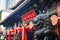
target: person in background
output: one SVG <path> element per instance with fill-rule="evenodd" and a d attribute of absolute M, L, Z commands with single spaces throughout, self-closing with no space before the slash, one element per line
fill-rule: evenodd
<path fill-rule="evenodd" d="M 60 39 L 60 1 L 59 1 L 57 2 L 56 3 L 56 13 L 51 16 L 50 18 L 52 23 L 56 30 L 57 34 L 59 37 Z"/>

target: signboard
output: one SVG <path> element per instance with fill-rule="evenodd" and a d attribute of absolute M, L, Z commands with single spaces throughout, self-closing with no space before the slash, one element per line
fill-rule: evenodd
<path fill-rule="evenodd" d="M 25 14 L 23 15 L 22 16 L 23 21 L 26 22 L 31 20 L 36 17 L 36 13 L 34 9 L 31 10 Z"/>

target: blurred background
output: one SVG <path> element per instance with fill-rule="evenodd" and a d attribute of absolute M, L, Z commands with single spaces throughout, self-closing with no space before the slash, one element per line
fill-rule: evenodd
<path fill-rule="evenodd" d="M 21 19 L 20 17 L 19 18 L 17 18 L 18 17 L 18 15 L 20 16 L 26 13 L 26 12 L 29 12 L 27 11 L 25 12 L 24 10 L 24 13 L 20 13 L 19 10 L 18 13 L 16 12 L 18 14 L 14 19 L 13 21 L 11 21 L 15 15 L 14 13 L 14 16 L 11 16 L 10 18 L 8 18 L 8 20 L 6 19 L 14 10 L 12 9 L 19 1 L 24 1 L 24 0 L 0 0 L 0 23 L 3 22 L 3 25 L 0 25 L 3 26 L 4 25 L 4 26 L 11 26 L 14 25 L 14 23 L 15 23 L 16 19 L 19 24 L 19 20 L 20 20 L 20 22 L 21 22 L 20 18 Z M 30 10 L 30 9 L 34 8 L 36 11 L 37 12 L 37 15 L 44 12 L 48 14 L 48 13 L 50 14 L 55 12 L 55 3 L 57 2 L 53 0 L 40 0 L 40 1 L 36 1 L 36 3 L 34 3 L 34 5 L 32 6 L 29 9 L 28 8 L 25 9 Z M 4 22 L 3 21 L 6 19 L 7 21 Z M 10 19 L 11 18 L 11 20 Z M 23 20 L 22 21 L 23 22 Z M 20 13 L 20 14 L 19 14 Z M 12 17 L 12 18 L 11 17 Z M 11 22 L 11 23 L 10 23 Z M 7 24 L 6 24 L 7 23 Z"/>
<path fill-rule="evenodd" d="M 21 18 L 19 17 L 19 18 L 17 18 L 18 17 L 18 15 L 20 16 L 26 13 L 25 13 L 28 12 L 27 10 L 26 12 L 22 13 L 19 14 L 19 11 L 18 11 L 18 15 L 14 18 L 14 20 L 12 20 L 15 15 L 14 13 L 14 16 L 12 16 L 12 18 L 10 17 L 9 19 L 8 16 L 14 11 L 14 9 L 12 9 L 17 3 L 21 1 L 24 1 L 24 0 L 0 0 L 0 24 L 2 21 L 3 25 L 0 25 L 2 29 L 5 25 L 7 29 L 10 26 L 11 27 L 14 25 L 15 22 L 19 23 L 20 22 L 20 23 L 23 23 L 23 19 L 22 22 L 21 22 Z M 40 0 L 40 1 L 36 1 L 36 3 L 34 3 L 34 5 L 29 8 L 29 11 L 30 9 L 34 8 L 36 11 L 37 12 L 37 15 L 44 12 L 48 14 L 48 13 L 50 14 L 55 12 L 55 3 L 57 2 L 53 0 Z M 35 6 L 37 6 L 36 8 Z M 26 8 L 28 10 L 28 8 Z M 8 18 L 8 20 L 6 18 Z M 5 19 L 7 20 L 5 21 Z M 11 18 L 11 20 L 10 19 Z M 16 20 L 18 20 L 16 21 Z M 7 26 L 9 26 L 7 27 Z M 12 21 L 11 20 L 12 20 Z M 4 22 L 3 21 L 4 21 Z M 11 22 L 11 23 L 10 23 Z"/>
<path fill-rule="evenodd" d="M 21 1 L 22 2 L 26 1 L 24 0 L 0 0 L 0 25 L 1 23 L 0 28 L 1 31 L 0 32 L 2 31 L 3 32 L 4 31 L 5 33 L 5 30 L 10 29 L 15 26 L 14 25 L 16 22 L 17 26 L 21 23 L 22 25 L 24 22 L 21 17 L 24 13 L 25 14 L 32 9 L 34 9 L 35 10 L 37 15 L 45 12 L 45 13 L 50 14 L 56 12 L 55 9 L 55 5 L 56 1 L 52 0 L 42 0 L 36 1 L 33 5 L 33 2 L 35 1 L 31 0 L 28 2 L 27 0 L 27 4 L 20 9 L 20 7 L 17 11 L 13 11 L 15 10 L 14 6 L 19 2 Z M 17 5 L 18 7 L 21 3 L 18 5 Z M 20 11 L 23 10 L 22 12 Z M 2 38 L 3 40 L 3 35 Z M 23 3 L 23 5 L 24 5 L 24 4 Z M 29 5 L 30 4 L 32 5 Z M 29 7 L 29 8 L 28 9 L 28 7 Z M 13 14 L 12 15 L 12 13 L 13 13 Z"/>

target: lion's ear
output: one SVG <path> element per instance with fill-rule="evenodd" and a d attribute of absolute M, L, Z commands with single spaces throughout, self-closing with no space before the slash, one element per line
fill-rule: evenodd
<path fill-rule="evenodd" d="M 56 15 L 52 15 L 50 18 L 53 25 L 56 25 L 58 20 L 58 17 Z"/>

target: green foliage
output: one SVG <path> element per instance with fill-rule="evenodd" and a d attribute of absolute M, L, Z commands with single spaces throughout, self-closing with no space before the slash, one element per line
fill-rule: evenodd
<path fill-rule="evenodd" d="M 1 37 L 0 40 L 2 40 Z"/>

